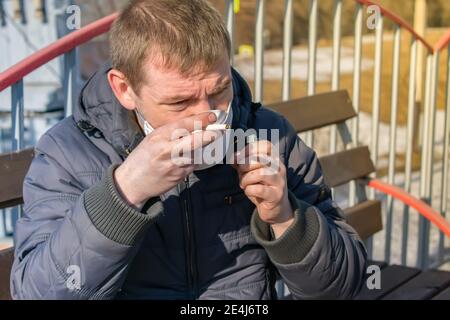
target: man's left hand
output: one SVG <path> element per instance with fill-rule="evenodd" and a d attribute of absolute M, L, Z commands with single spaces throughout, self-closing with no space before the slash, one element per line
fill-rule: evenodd
<path fill-rule="evenodd" d="M 271 142 L 262 140 L 246 145 L 248 146 L 236 155 L 234 167 L 239 174 L 240 186 L 244 191 L 247 196 L 255 205 L 261 220 L 271 225 L 275 238 L 279 238 L 294 221 L 294 212 L 288 198 L 288 193 L 286 175 L 286 168 L 278 156 L 273 156 L 271 151 L 273 146 Z"/>

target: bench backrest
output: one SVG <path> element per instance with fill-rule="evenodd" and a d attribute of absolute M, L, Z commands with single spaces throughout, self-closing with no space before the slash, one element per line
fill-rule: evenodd
<path fill-rule="evenodd" d="M 30 148 L 16 152 L 5 154 L 0 154 L 0 209 L 16 206 L 23 203 L 22 192 L 23 180 L 28 170 L 34 155 L 34 149 Z M 0 300 L 6 300 L 11 299 L 10 292 L 10 273 L 14 256 L 14 248 L 8 248 L 6 249 L 0 250 Z"/>
<path fill-rule="evenodd" d="M 14 248 L 7 248 L 9 249 L 0 250 L 0 300 L 11 300 L 10 291 L 10 274 L 13 262 L 14 254 Z"/>
<path fill-rule="evenodd" d="M 382 229 L 381 204 L 379 200 L 367 200 L 364 183 L 360 183 L 362 178 L 368 177 L 375 169 L 367 146 L 360 146 L 353 148 L 342 151 L 319 158 L 321 164 L 325 181 L 330 187 L 337 187 L 356 180 L 358 203 L 351 207 L 344 209 L 348 223 L 353 226 L 362 239 L 366 239 Z M 268 105 L 267 107 L 284 115 L 299 133 L 332 125 L 336 125 L 344 145 L 348 146 L 351 141 L 351 136 L 346 124 L 346 121 L 356 116 L 352 103 L 347 91 L 340 91 L 330 92 L 288 101 Z"/>
<path fill-rule="evenodd" d="M 0 209 L 5 208 L 12 207 L 23 203 L 22 192 L 23 181 L 34 156 L 34 148 L 26 149 L 16 152 L 4 154 L 0 154 Z"/>

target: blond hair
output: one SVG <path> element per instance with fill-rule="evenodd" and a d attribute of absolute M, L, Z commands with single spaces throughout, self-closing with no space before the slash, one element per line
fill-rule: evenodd
<path fill-rule="evenodd" d="M 195 69 L 206 70 L 218 62 L 225 52 L 230 56 L 230 38 L 221 15 L 210 3 L 204 0 L 132 0 L 114 23 L 110 32 L 110 55 L 112 67 L 124 73 L 129 83 L 137 93 L 145 80 L 143 65 L 147 58 L 157 59 L 163 67 L 175 69 L 183 74 L 187 74 L 191 70 Z"/>

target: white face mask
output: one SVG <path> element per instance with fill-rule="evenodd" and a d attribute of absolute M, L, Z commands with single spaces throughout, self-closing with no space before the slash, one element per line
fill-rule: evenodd
<path fill-rule="evenodd" d="M 195 164 L 195 170 L 203 170 L 211 167 L 222 161 L 228 151 L 230 145 L 230 140 L 231 130 L 227 130 L 223 131 L 219 131 L 219 136 L 211 143 L 202 149 L 202 163 L 198 164 Z M 231 101 L 228 106 L 227 111 L 217 110 L 213 110 L 207 111 L 215 113 L 217 119 L 214 124 L 226 124 L 230 128 L 231 128 L 233 117 L 232 106 L 231 108 Z M 143 123 L 143 127 L 145 135 L 148 135 L 154 131 L 154 129 L 144 118 L 140 112 L 136 108 L 136 113 L 140 119 Z M 224 157 L 217 161 L 209 161 L 211 150 L 219 150 L 220 147 L 224 152 Z M 207 126 L 205 130 L 209 130 Z M 228 145 L 224 146 L 225 142 Z"/>

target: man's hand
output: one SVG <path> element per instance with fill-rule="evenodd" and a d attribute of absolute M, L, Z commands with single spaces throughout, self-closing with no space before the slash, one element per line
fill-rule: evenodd
<path fill-rule="evenodd" d="M 216 116 L 212 113 L 203 113 L 198 115 L 189 117 L 160 127 L 154 130 L 150 135 L 146 136 L 140 144 L 134 149 L 123 163 L 115 170 L 114 175 L 115 183 L 121 194 L 128 203 L 136 208 L 141 209 L 147 200 L 152 197 L 158 196 L 168 191 L 180 182 L 194 170 L 194 164 L 191 162 L 183 164 L 173 159 L 173 150 L 194 150 L 202 146 L 209 144 L 215 138 L 216 133 L 209 131 L 202 131 L 191 133 L 196 129 L 195 125 L 201 122 L 203 130 L 208 124 L 216 122 Z M 172 140 L 174 132 L 178 129 L 185 129 L 192 134 Z"/>
<path fill-rule="evenodd" d="M 271 155 L 272 144 L 268 141 L 260 141 L 247 145 L 245 149 L 236 155 L 236 160 L 234 166 L 239 175 L 240 185 L 249 199 L 256 205 L 259 216 L 263 221 L 271 225 L 275 238 L 279 238 L 294 221 L 294 213 L 288 198 L 288 194 L 286 176 L 286 168 L 280 159 Z"/>

